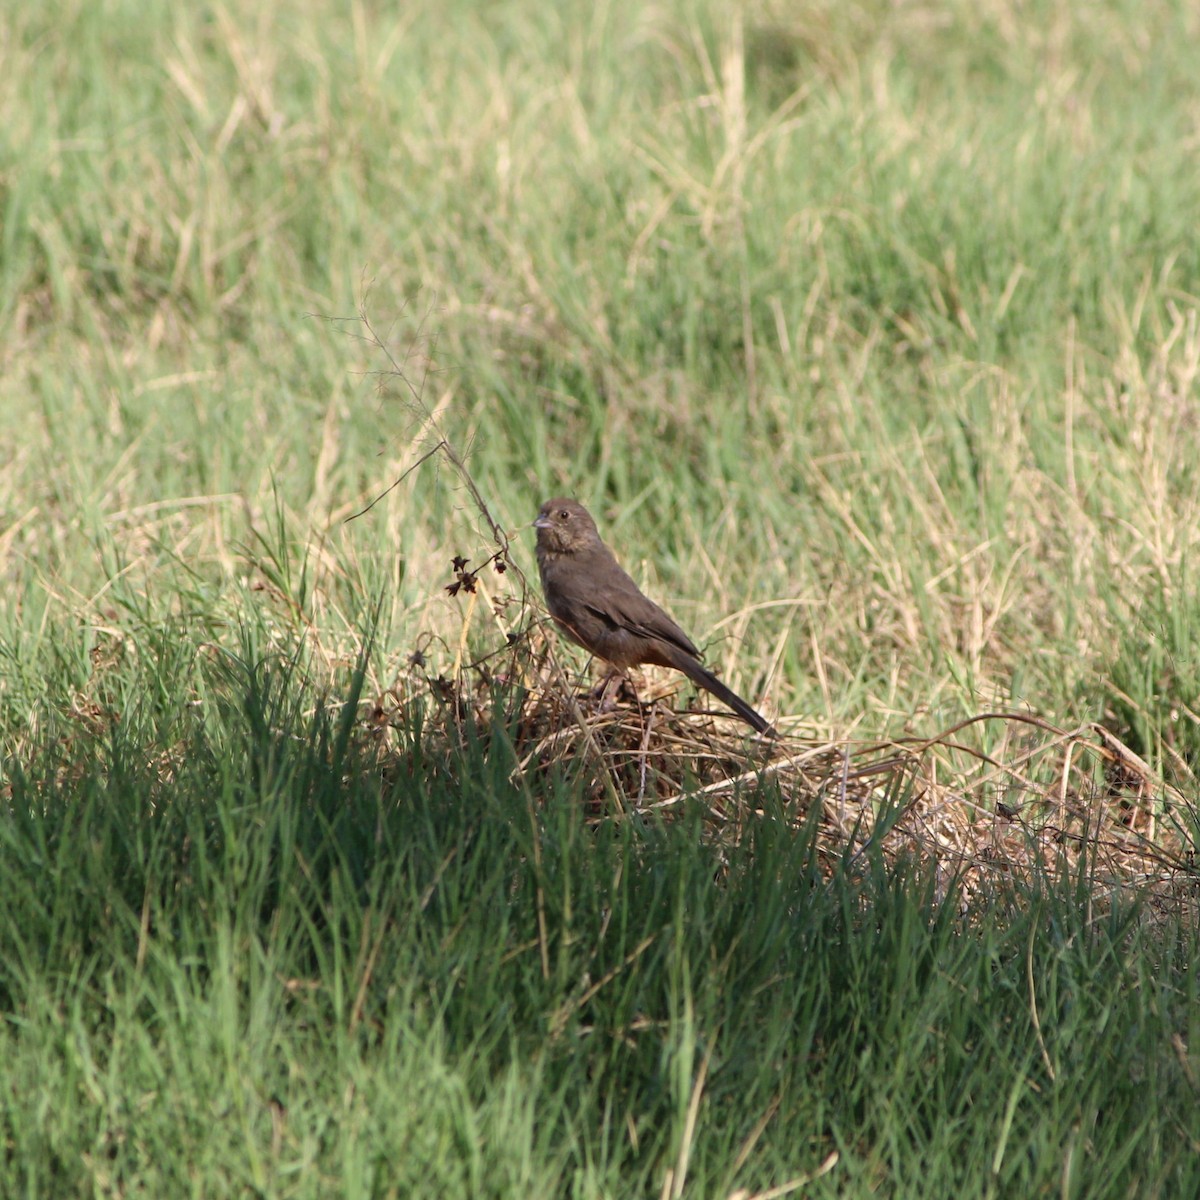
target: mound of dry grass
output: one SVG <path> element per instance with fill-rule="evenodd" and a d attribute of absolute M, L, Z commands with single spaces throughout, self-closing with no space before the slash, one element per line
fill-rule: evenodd
<path fill-rule="evenodd" d="M 757 737 L 725 710 L 676 708 L 680 677 L 662 671 L 623 683 L 603 701 L 570 676 L 556 656 L 554 636 L 534 625 L 533 632 L 452 678 L 430 678 L 419 661 L 373 707 L 369 735 L 388 746 L 387 731 L 407 722 L 408 706 L 425 694 L 436 716 L 425 725 L 435 756 L 451 762 L 469 740 L 500 753 L 499 739 L 513 760 L 511 781 L 529 783 L 541 775 L 566 779 L 597 821 L 643 814 L 668 820 L 686 803 L 703 805 L 713 839 L 736 842 L 748 825 L 763 816 L 767 792 L 777 792 L 783 812 L 802 823 L 818 808 L 821 850 L 830 863 L 876 850 L 890 860 L 905 858 L 936 870 L 942 888 L 957 879 L 963 896 L 1002 880 L 1032 882 L 1043 872 L 1085 871 L 1094 900 L 1115 888 L 1144 890 L 1156 905 L 1196 905 L 1196 805 L 1098 723 L 1065 730 L 1031 714 L 989 711 L 923 739 L 822 741 L 801 736 L 802 718 L 782 718 L 779 739 Z M 985 726 L 991 751 L 978 747 Z M 534 784 L 531 795 L 548 794 Z"/>

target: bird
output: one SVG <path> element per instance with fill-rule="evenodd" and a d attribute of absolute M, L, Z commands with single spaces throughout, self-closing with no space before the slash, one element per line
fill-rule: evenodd
<path fill-rule="evenodd" d="M 679 670 L 700 687 L 710 692 L 762 735 L 778 736 L 770 723 L 702 664 L 700 652 L 679 625 L 659 606 L 643 594 L 600 537 L 595 521 L 583 505 L 570 498 L 554 498 L 543 503 L 533 524 L 537 532 L 537 558 L 541 583 L 547 607 L 557 627 L 572 641 L 621 671 L 646 663 Z"/>

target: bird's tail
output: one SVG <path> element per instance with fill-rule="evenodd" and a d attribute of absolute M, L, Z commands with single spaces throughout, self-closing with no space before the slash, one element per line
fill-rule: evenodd
<path fill-rule="evenodd" d="M 777 733 L 771 724 L 749 704 L 734 692 L 696 659 L 681 652 L 672 664 L 700 687 L 708 691 L 729 707 L 740 717 L 760 733 L 775 737 Z"/>

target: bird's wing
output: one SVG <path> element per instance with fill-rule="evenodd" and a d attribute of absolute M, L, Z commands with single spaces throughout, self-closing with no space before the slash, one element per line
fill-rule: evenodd
<path fill-rule="evenodd" d="M 595 591 L 579 598 L 596 617 L 610 627 L 623 629 L 637 636 L 669 642 L 693 658 L 701 658 L 700 652 L 680 626 L 660 607 L 643 594 L 634 582 L 614 561 L 615 571 L 606 572 L 598 595 Z"/>

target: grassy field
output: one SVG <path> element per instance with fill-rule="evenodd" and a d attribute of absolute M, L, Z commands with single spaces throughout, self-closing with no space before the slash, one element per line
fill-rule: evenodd
<path fill-rule="evenodd" d="M 674 2 L 169 5 L 158 0 L 57 0 L 0 14 L 0 747 L 0 1196 L 1179 1197 L 1200 1194 L 1200 948 L 1194 851 L 1200 822 L 1200 236 L 1200 9 L 1176 2 Z M 904 753 L 916 765 L 860 788 L 782 770 L 723 734 L 711 755 L 658 749 L 705 718 L 672 717 L 629 746 L 576 728 L 566 697 L 585 663 L 538 627 L 530 521 L 545 497 L 580 497 L 635 578 L 688 627 L 722 676 L 788 731 L 787 752 Z M 457 555 L 480 568 L 475 591 L 448 595 Z M 703 792 L 718 757 L 735 781 Z"/>

